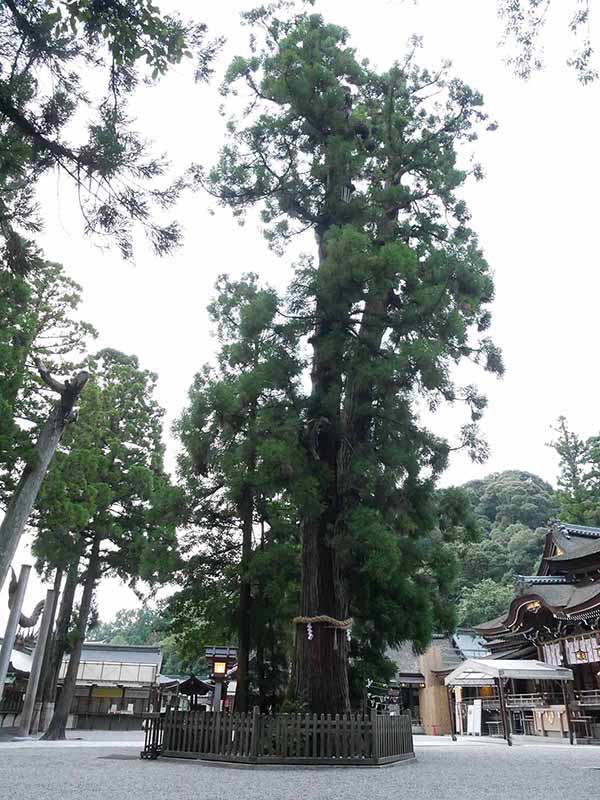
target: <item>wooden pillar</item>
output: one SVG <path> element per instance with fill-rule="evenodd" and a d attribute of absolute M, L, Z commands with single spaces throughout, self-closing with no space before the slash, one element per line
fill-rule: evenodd
<path fill-rule="evenodd" d="M 503 682 L 501 677 L 496 679 L 498 688 L 501 718 L 503 727 L 504 737 L 508 745 L 512 746 L 509 721 L 505 701 Z"/>
<path fill-rule="evenodd" d="M 371 731 L 372 741 L 372 756 L 376 763 L 379 763 L 380 753 L 380 746 L 378 724 L 378 717 L 377 710 L 373 708 L 370 712 Z"/>
<path fill-rule="evenodd" d="M 454 710 L 453 705 L 452 686 L 447 686 L 446 688 L 447 694 L 451 733 L 452 741 L 457 741 L 456 732 L 456 728 Z"/>
<path fill-rule="evenodd" d="M 567 681 L 561 681 L 561 686 L 565 708 L 566 717 L 568 729 L 570 746 L 574 744 L 574 734 L 571 716 L 570 701 L 571 703 L 571 692 L 567 691 Z"/>
<path fill-rule="evenodd" d="M 217 712 L 221 710 L 221 703 L 223 683 L 220 680 L 215 682 L 213 698 L 212 703 L 212 710 Z"/>
<path fill-rule="evenodd" d="M 250 745 L 250 757 L 251 761 L 256 762 L 258 754 L 259 741 L 260 735 L 260 710 L 258 706 L 254 704 L 252 714 L 252 721 Z"/>
<path fill-rule="evenodd" d="M 30 729 L 41 670 L 51 620 L 55 591 L 51 589 L 47 591 L 39 633 L 32 661 L 32 665 L 20 720 L 20 725 L 17 734 L 19 736 L 28 736 Z"/>
<path fill-rule="evenodd" d="M 29 576 L 31 569 L 31 565 L 22 565 L 20 570 L 17 588 L 13 599 L 13 603 L 4 635 L 2 646 L 0 649 L 0 702 L 2 699 L 8 668 L 15 639 L 16 633 Z"/>

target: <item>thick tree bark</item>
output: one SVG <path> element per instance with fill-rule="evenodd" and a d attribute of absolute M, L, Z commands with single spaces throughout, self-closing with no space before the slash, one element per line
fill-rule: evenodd
<path fill-rule="evenodd" d="M 44 652 L 36 696 L 36 704 L 31 726 L 31 732 L 34 733 L 38 732 L 41 719 L 41 706 L 43 698 L 45 684 L 50 666 L 53 639 L 54 637 L 53 631 L 63 574 L 62 570 L 57 568 L 55 575 L 53 588 L 54 592 L 53 597 L 53 605 L 50 611 L 49 629 Z"/>
<path fill-rule="evenodd" d="M 265 636 L 267 625 L 257 625 L 255 631 L 256 657 L 256 667 L 258 698 L 258 703 L 261 713 L 268 713 L 269 709 L 269 705 L 266 691 L 265 670 Z M 264 611 L 264 597 L 262 587 L 259 583 L 257 594 L 257 602 L 260 609 Z M 264 523 L 264 519 L 261 519 L 260 549 L 261 553 L 264 552 L 265 536 Z"/>
<path fill-rule="evenodd" d="M 100 537 L 96 535 L 93 540 L 77 623 L 75 644 L 70 656 L 68 667 L 61 693 L 55 707 L 54 713 L 47 731 L 42 738 L 46 740 L 64 740 L 68 718 L 74 694 L 75 687 L 87 625 L 98 574 Z"/>
<path fill-rule="evenodd" d="M 313 348 L 312 388 L 309 410 L 308 448 L 320 466 L 320 482 L 321 512 L 319 516 L 302 520 L 302 550 L 301 617 L 327 615 L 339 620 L 347 619 L 349 605 L 340 552 L 336 545 L 336 538 L 340 532 L 340 500 L 338 486 L 338 459 L 341 441 L 342 355 L 332 343 L 338 340 L 341 344 L 350 308 L 338 310 L 338 319 L 332 319 L 326 302 L 318 299 L 316 312 L 317 322 L 312 340 Z M 313 713 L 344 713 L 350 710 L 348 675 L 348 645 L 345 633 L 336 628 L 320 623 L 313 626 L 313 640 L 308 640 L 306 626 L 298 626 L 296 633 L 295 662 L 293 682 L 296 701 Z M 323 234 L 319 240 L 319 259 L 321 264 L 326 256 Z"/>
<path fill-rule="evenodd" d="M 51 410 L 49 417 L 41 431 L 35 447 L 35 457 L 25 468 L 7 508 L 6 513 L 0 527 L 0 590 L 2 589 L 26 524 L 38 494 L 40 487 L 65 429 L 73 417 L 73 409 L 89 377 L 87 372 L 82 371 L 71 381 L 60 382 L 51 377 L 42 363 L 38 361 L 38 368 L 43 379 L 50 387 L 60 395 L 60 399 Z"/>
<path fill-rule="evenodd" d="M 77 561 L 73 562 L 69 568 L 62 595 L 56 625 L 56 630 L 51 643 L 50 655 L 43 686 L 43 703 L 54 703 L 61 663 L 66 649 L 69 627 L 73 609 L 75 592 L 78 585 L 78 573 L 79 557 Z"/>
<path fill-rule="evenodd" d="M 60 593 L 60 588 L 62 583 L 63 573 L 62 569 L 56 569 L 53 588 L 55 593 L 54 598 L 54 604 L 51 613 L 50 629 L 43 660 L 37 697 L 37 701 L 41 701 L 43 696 L 44 687 L 50 667 L 54 638 L 54 626 L 58 604 L 58 600 Z"/>
<path fill-rule="evenodd" d="M 236 711 L 245 712 L 249 708 L 248 687 L 249 658 L 251 642 L 251 585 L 249 571 L 252 552 L 253 504 L 252 489 L 245 487 L 240 508 L 242 515 L 242 555 L 241 562 L 238 639 L 236 703 L 235 701 Z"/>
<path fill-rule="evenodd" d="M 254 481 L 256 466 L 255 436 L 257 408 L 257 404 L 255 400 L 249 408 L 248 433 L 250 444 L 246 466 L 246 478 L 239 504 L 239 509 L 242 531 L 242 548 L 240 570 L 240 588 L 237 669 L 237 681 L 235 705 L 237 711 L 244 712 L 249 710 L 249 663 L 251 644 L 251 582 L 250 571 L 252 556 L 252 540 L 255 505 L 255 490 Z"/>

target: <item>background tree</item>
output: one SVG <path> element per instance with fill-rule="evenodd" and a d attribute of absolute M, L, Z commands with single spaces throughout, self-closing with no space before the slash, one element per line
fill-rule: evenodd
<path fill-rule="evenodd" d="M 471 170 L 458 168 L 458 147 L 476 137 L 478 127 L 486 122 L 481 96 L 445 73 L 418 69 L 411 56 L 382 75 L 357 60 L 343 28 L 325 23 L 319 15 L 298 14 L 282 21 L 261 8 L 244 16 L 256 30 L 250 57 L 233 59 L 223 91 L 248 97 L 248 108 L 228 125 L 228 140 L 217 165 L 207 176 L 198 168 L 198 179 L 238 216 L 258 204 L 269 241 L 278 248 L 300 230 L 312 229 L 317 239 L 317 258 L 300 264 L 292 293 L 292 309 L 305 321 L 312 351 L 311 388 L 302 440 L 317 486 L 317 503 L 299 504 L 303 553 L 301 613 L 304 619 L 324 614 L 342 623 L 352 616 L 378 626 L 389 644 L 407 637 L 426 639 L 435 606 L 423 539 L 435 528 L 435 481 L 446 465 L 450 444 L 422 427 L 416 404 L 467 401 L 473 420 L 463 431 L 463 444 L 482 457 L 475 426 L 485 402 L 472 387 L 458 388 L 451 378 L 451 366 L 466 357 L 501 372 L 500 355 L 488 339 L 477 335 L 488 327 L 492 281 L 458 192 Z M 294 683 L 296 700 L 312 710 L 337 712 L 348 710 L 348 643 L 335 627 L 320 626 L 310 642 L 303 626 L 296 637 Z"/>
<path fill-rule="evenodd" d="M 468 482 L 464 487 L 471 495 L 474 509 L 484 528 L 488 533 L 494 527 L 505 527 L 514 523 L 521 523 L 532 529 L 545 525 L 556 513 L 557 509 L 554 488 L 538 476 L 522 470 L 507 470 L 500 473 L 491 474 L 480 480 Z"/>
<path fill-rule="evenodd" d="M 555 429 L 556 439 L 551 445 L 559 455 L 559 470 L 557 499 L 560 507 L 560 518 L 567 523 L 596 526 L 600 525 L 600 436 L 592 436 L 584 440 L 569 429 L 566 418 L 560 417 Z"/>
<path fill-rule="evenodd" d="M 190 404 L 176 427 L 184 449 L 178 467 L 186 482 L 192 511 L 192 530 L 187 537 L 189 557 L 182 574 L 183 588 L 174 602 L 179 627 L 198 625 L 198 618 L 225 634 L 234 635 L 238 645 L 236 708 L 245 711 L 249 706 L 251 650 L 255 653 L 254 684 L 264 708 L 280 666 L 285 676 L 286 655 L 285 644 L 289 637 L 289 619 L 295 601 L 297 565 L 297 528 L 290 491 L 292 483 L 295 497 L 308 490 L 298 441 L 301 429 L 299 383 L 302 362 L 298 355 L 297 327 L 279 314 L 280 301 L 273 289 L 260 287 L 255 274 L 234 282 L 222 275 L 217 284 L 217 296 L 208 311 L 217 329 L 220 347 L 215 368 L 205 367 L 196 377 L 190 392 Z"/>
<path fill-rule="evenodd" d="M 470 625 L 487 621 L 499 614 L 509 606 L 501 608 L 503 599 L 513 596 L 516 575 L 536 574 L 549 521 L 557 515 L 559 510 L 556 495 L 552 487 L 538 476 L 522 470 L 507 470 L 464 485 L 462 489 L 470 500 L 481 533 L 467 541 L 464 537 L 456 538 L 451 547 L 458 566 L 453 596 L 458 608 L 458 620 L 461 624 Z"/>
<path fill-rule="evenodd" d="M 44 563 L 51 563 L 58 553 L 72 551 L 84 560 L 83 589 L 66 677 L 45 739 L 63 739 L 95 588 L 103 575 L 116 575 L 134 587 L 139 579 L 155 584 L 168 579 L 177 565 L 176 525 L 178 520 L 179 494 L 172 488 L 163 468 L 162 421 L 163 411 L 153 397 L 157 376 L 139 368 L 137 359 L 106 348 L 90 360 L 89 367 L 95 379 L 82 400 L 81 419 L 70 429 L 45 483 L 38 507 L 39 520 L 34 552 Z"/>
<path fill-rule="evenodd" d="M 459 603 L 458 614 L 463 624 L 470 626 L 476 625 L 485 621 L 489 621 L 507 612 L 515 593 L 514 586 L 496 582 L 488 577 L 471 586 L 465 586 Z"/>

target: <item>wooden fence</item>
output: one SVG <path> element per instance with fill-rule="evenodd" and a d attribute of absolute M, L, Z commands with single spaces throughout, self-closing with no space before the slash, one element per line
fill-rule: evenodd
<path fill-rule="evenodd" d="M 345 764 L 374 765 L 414 758 L 410 715 L 379 715 L 373 712 L 368 716 L 360 714 L 333 715 L 301 714 L 260 714 L 256 707 L 252 713 L 170 710 L 163 714 L 150 714 L 145 717 L 146 740 L 142 757 L 155 759 L 158 755 L 224 761 L 269 764 L 285 763 L 304 764 Z"/>

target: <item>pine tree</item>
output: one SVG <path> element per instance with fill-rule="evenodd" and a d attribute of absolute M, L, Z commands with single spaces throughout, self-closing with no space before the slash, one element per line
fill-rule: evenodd
<path fill-rule="evenodd" d="M 156 375 L 140 368 L 136 357 L 105 348 L 90 360 L 89 367 L 93 380 L 82 400 L 81 417 L 69 430 L 44 484 L 38 507 L 38 531 L 34 545 L 35 555 L 45 564 L 84 560 L 83 590 L 68 671 L 46 738 L 51 739 L 63 738 L 74 689 L 78 666 L 95 588 L 104 575 L 114 575 L 134 586 L 140 579 L 154 585 L 168 579 L 177 567 L 176 525 L 179 519 L 179 494 L 171 485 L 163 469 L 162 421 L 163 411 L 154 398 Z"/>
<path fill-rule="evenodd" d="M 0 313 L 5 323 L 0 332 L 0 400 L 2 404 L 0 446 L 0 480 L 2 484 L 1 494 L 4 500 L 14 487 L 15 475 L 31 455 L 32 435 L 44 422 L 54 401 L 53 394 L 40 378 L 37 361 L 41 360 L 50 373 L 68 375 L 78 371 L 87 348 L 98 333 L 90 324 L 78 318 L 78 311 L 81 301 L 81 287 L 66 275 L 61 265 L 46 261 L 39 256 L 26 276 L 15 276 L 8 270 L 0 272 L 0 281 L 4 281 L 5 291 L 0 290 Z"/>
<path fill-rule="evenodd" d="M 569 429 L 568 422 L 564 417 L 560 417 L 555 430 L 557 437 L 551 445 L 559 456 L 559 471 L 557 496 L 561 519 L 568 523 L 596 526 L 600 524 L 600 437 L 592 436 L 585 440 Z"/>
<path fill-rule="evenodd" d="M 77 318 L 77 310 L 81 300 L 81 288 L 65 274 L 61 266 L 44 260 L 37 254 L 25 276 L 20 276 L 7 269 L 1 272 L 5 291 L 0 291 L 0 311 L 7 310 L 6 326 L 0 330 L 0 402 L 2 409 L 2 421 L 0 425 L 0 498 L 6 511 L 0 526 L 0 587 L 4 581 L 48 466 L 63 434 L 73 418 L 75 405 L 87 379 L 85 371 L 79 371 L 84 351 L 96 334 L 93 327 Z M 51 375 L 55 370 L 56 374 L 69 375 L 70 381 L 58 381 Z"/>
<path fill-rule="evenodd" d="M 280 649 L 286 633 L 274 610 L 290 604 L 290 580 L 296 575 L 297 535 L 289 492 L 290 481 L 295 481 L 297 494 L 302 490 L 304 467 L 298 441 L 301 423 L 298 379 L 302 364 L 296 352 L 298 343 L 295 326 L 279 315 L 280 300 L 272 289 L 259 287 L 256 276 L 249 274 L 234 283 L 222 275 L 217 284 L 217 296 L 208 311 L 217 328 L 220 347 L 217 368 L 205 367 L 196 377 L 190 392 L 190 404 L 176 427 L 184 447 L 178 469 L 186 480 L 192 508 L 192 530 L 187 542 L 197 550 L 184 567 L 184 590 L 175 598 L 179 626 L 198 625 L 197 616 L 236 636 L 238 648 L 236 709 L 244 711 L 249 707 L 249 665 L 251 649 L 256 652 L 258 689 L 265 706 L 267 662 L 286 660 Z"/>
<path fill-rule="evenodd" d="M 485 403 L 473 387 L 456 387 L 451 367 L 467 357 L 498 373 L 502 368 L 499 352 L 483 333 L 489 325 L 493 284 L 459 191 L 469 174 L 480 175 L 479 166 L 460 168 L 458 149 L 487 124 L 480 95 L 447 74 L 446 68 L 433 72 L 416 67 L 413 49 L 404 62 L 381 74 L 357 59 L 344 28 L 326 23 L 319 15 L 299 14 L 283 20 L 264 7 L 243 16 L 254 27 L 251 56 L 233 60 L 222 91 L 249 99 L 243 114 L 228 123 L 228 137 L 217 165 L 208 174 L 198 167 L 197 180 L 238 216 L 258 205 L 270 244 L 277 249 L 302 230 L 311 229 L 316 236 L 317 256 L 299 265 L 292 295 L 293 313 L 304 319 L 312 350 L 311 383 L 302 442 L 317 488 L 317 502 L 299 504 L 302 546 L 301 620 L 324 615 L 334 622 L 316 625 L 313 640 L 307 638 L 304 625 L 297 630 L 293 690 L 297 702 L 314 711 L 339 713 L 349 709 L 348 641 L 337 627 L 355 615 L 391 643 L 408 634 L 424 640 L 434 619 L 432 578 L 427 568 L 428 534 L 435 526 L 435 481 L 446 465 L 451 444 L 424 428 L 418 412 L 420 405 L 465 400 L 473 419 L 463 430 L 463 443 L 477 458 L 485 455 L 475 429 Z"/>
<path fill-rule="evenodd" d="M 181 188 L 181 182 L 159 185 L 167 167 L 163 159 L 152 155 L 144 138 L 133 129 L 126 102 L 141 80 L 155 81 L 186 56 L 197 58 L 196 78 L 206 80 L 210 73 L 210 64 L 220 42 L 209 42 L 205 25 L 186 23 L 162 12 L 149 0 L 113 0 L 104 3 L 87 0 L 7 0 L 0 6 L 0 145 L 2 193 L 0 204 L 0 230 L 6 240 L 14 262 L 26 263 L 28 242 L 22 238 L 17 226 L 24 221 L 32 230 L 35 182 L 48 169 L 58 169 L 74 181 L 78 189 L 87 232 L 115 241 L 125 257 L 131 256 L 132 225 L 142 226 L 157 253 L 168 252 L 179 240 L 179 229 L 174 222 L 163 223 L 155 214 L 173 203 Z M 85 113 L 87 140 L 79 141 L 70 133 L 69 122 Z M 102 84 L 102 95 L 96 102 L 88 87 L 90 70 Z"/>

